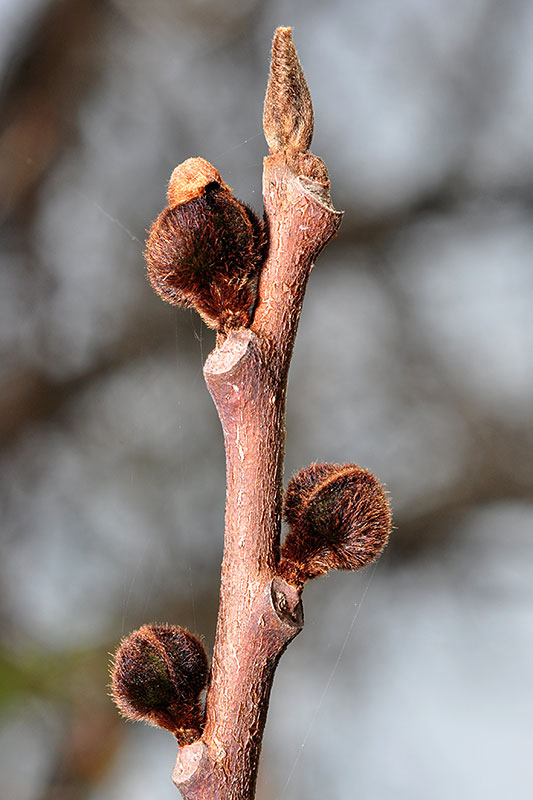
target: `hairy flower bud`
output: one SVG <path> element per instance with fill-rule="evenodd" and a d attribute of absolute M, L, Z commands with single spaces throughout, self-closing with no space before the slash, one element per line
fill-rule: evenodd
<path fill-rule="evenodd" d="M 190 158 L 177 167 L 171 177 L 168 190 L 169 203 L 152 225 L 147 242 L 145 254 L 149 281 L 157 293 L 170 304 L 195 307 L 208 325 L 221 331 L 248 326 L 255 301 L 259 271 L 266 248 L 265 226 L 250 208 L 235 198 L 215 167 L 202 158 Z"/>
<path fill-rule="evenodd" d="M 323 574 L 332 569 L 357 570 L 365 566 L 379 556 L 387 543 L 391 528 L 391 513 L 385 491 L 373 474 L 354 464 L 312 464 L 292 477 L 288 484 L 284 505 L 284 514 L 290 528 L 282 547 L 278 573 L 289 582 L 300 583 Z"/>
<path fill-rule="evenodd" d="M 198 638 L 181 627 L 162 624 L 147 624 L 123 639 L 114 657 L 111 673 L 111 695 L 124 717 L 133 720 L 141 720 L 170 731 L 176 736 L 179 744 L 188 744 L 201 737 L 203 715 L 198 697 L 206 686 L 208 678 L 208 662 L 204 647 Z"/>

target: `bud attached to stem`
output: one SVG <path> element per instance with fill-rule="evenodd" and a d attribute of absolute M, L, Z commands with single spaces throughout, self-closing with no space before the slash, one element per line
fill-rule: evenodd
<path fill-rule="evenodd" d="M 174 733 L 180 745 L 189 744 L 201 737 L 203 722 L 203 712 L 199 703 L 200 694 L 206 687 L 209 673 L 207 657 L 203 645 L 198 638 L 179 626 L 147 624 L 123 639 L 113 661 L 111 673 L 111 694 L 123 716 L 132 720 L 142 720 L 152 725 L 164 728 Z"/>
<path fill-rule="evenodd" d="M 290 528 L 282 547 L 278 574 L 290 583 L 301 584 L 332 569 L 357 570 L 365 566 L 379 556 L 387 543 L 391 528 L 391 513 L 385 491 L 373 474 L 355 465 L 313 464 L 294 475 L 289 482 L 284 503 L 284 513 Z"/>
<path fill-rule="evenodd" d="M 303 153 L 309 149 L 313 135 L 314 119 L 312 103 L 307 83 L 292 40 L 292 29 L 288 27 L 278 27 L 275 32 L 272 47 L 270 74 L 264 105 L 263 122 L 265 137 L 272 153 L 284 150 L 292 150 Z"/>
<path fill-rule="evenodd" d="M 229 329 L 249 326 L 256 295 L 258 275 L 266 248 L 266 237 L 264 225 L 249 207 L 235 198 L 215 167 L 202 158 L 191 158 L 176 167 L 171 177 L 168 190 L 168 205 L 151 226 L 145 253 L 149 281 L 157 293 L 170 304 L 194 307 L 209 326 L 223 332 Z"/>

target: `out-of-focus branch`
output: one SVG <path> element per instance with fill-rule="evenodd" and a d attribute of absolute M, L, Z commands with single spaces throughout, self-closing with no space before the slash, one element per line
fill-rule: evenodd
<path fill-rule="evenodd" d="M 0 207 L 0 220 L 12 214 L 26 211 L 28 202 L 66 139 L 72 137 L 76 120 L 73 110 L 82 95 L 81 90 L 87 85 L 89 68 L 94 68 L 90 47 L 86 47 L 98 24 L 103 5 L 100 0 L 79 0 L 75 3 L 64 0 L 54 0 L 44 12 L 5 88 L 0 117 L 0 183 L 2 187 Z"/>

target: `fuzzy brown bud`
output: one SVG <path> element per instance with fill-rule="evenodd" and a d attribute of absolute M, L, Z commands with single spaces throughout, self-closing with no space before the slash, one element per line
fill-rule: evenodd
<path fill-rule="evenodd" d="M 379 556 L 387 543 L 391 528 L 391 512 L 385 491 L 373 474 L 354 464 L 312 464 L 292 477 L 288 485 L 284 503 L 284 514 L 290 528 L 282 547 L 278 573 L 289 582 L 298 584 L 334 569 L 357 570 L 365 566 Z"/>
<path fill-rule="evenodd" d="M 215 167 L 202 158 L 190 158 L 177 167 L 171 177 L 168 190 L 169 203 L 152 225 L 147 242 L 145 254 L 149 281 L 157 293 L 170 304 L 195 307 L 208 325 L 221 331 L 248 326 L 256 297 L 258 275 L 266 247 L 266 237 L 264 225 L 250 208 L 235 198 Z"/>
<path fill-rule="evenodd" d="M 287 27 L 278 27 L 275 32 L 272 47 L 270 74 L 264 105 L 263 124 L 265 137 L 272 153 L 290 149 L 303 153 L 308 150 L 313 136 L 314 120 L 312 103 L 308 87 L 292 39 L 292 29 Z"/>
<path fill-rule="evenodd" d="M 199 698 L 208 681 L 208 662 L 204 647 L 198 638 L 181 627 L 162 624 L 147 624 L 123 639 L 114 657 L 111 672 L 111 694 L 121 713 L 130 720 L 141 720 L 153 725 L 164 728 L 174 733 L 180 745 L 191 743 L 201 737 L 203 718 Z"/>

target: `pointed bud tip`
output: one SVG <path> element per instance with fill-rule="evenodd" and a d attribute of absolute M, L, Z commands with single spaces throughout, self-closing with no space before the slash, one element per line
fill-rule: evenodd
<path fill-rule="evenodd" d="M 312 103 L 308 87 L 292 39 L 292 27 L 278 27 L 273 38 L 269 80 L 264 105 L 263 124 L 265 137 L 272 153 L 289 149 L 304 153 L 308 150 L 312 139 L 314 123 Z"/>
<path fill-rule="evenodd" d="M 273 42 L 278 42 L 282 40 L 288 41 L 292 45 L 292 26 L 278 26 L 275 30 L 273 38 Z"/>

